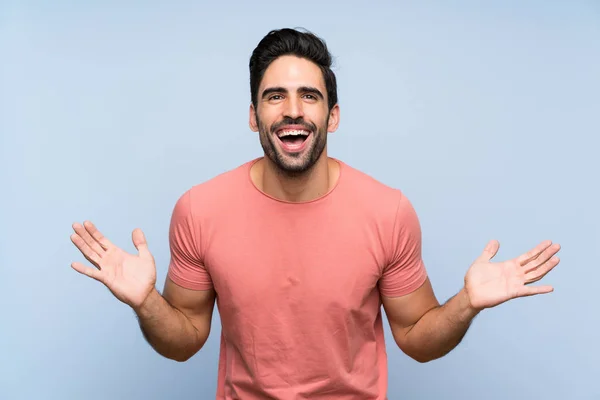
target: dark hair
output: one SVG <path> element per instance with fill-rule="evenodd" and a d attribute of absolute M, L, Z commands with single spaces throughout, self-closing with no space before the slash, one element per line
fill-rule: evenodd
<path fill-rule="evenodd" d="M 257 101 L 258 89 L 261 81 L 268 66 L 280 56 L 291 55 L 307 59 L 313 62 L 321 69 L 324 79 L 327 93 L 328 105 L 330 111 L 337 103 L 337 84 L 335 74 L 331 69 L 332 63 L 332 57 L 327 48 L 325 41 L 308 31 L 304 32 L 295 29 L 285 28 L 278 30 L 273 30 L 266 35 L 259 43 L 253 52 L 251 56 L 249 64 L 250 74 L 250 84 L 252 105 L 257 108 Z"/>

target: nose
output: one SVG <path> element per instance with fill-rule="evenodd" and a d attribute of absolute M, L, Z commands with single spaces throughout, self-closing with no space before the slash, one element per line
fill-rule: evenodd
<path fill-rule="evenodd" d="M 294 97 L 289 97 L 286 102 L 284 110 L 284 116 L 294 119 L 299 118 L 304 116 L 302 100 Z"/>

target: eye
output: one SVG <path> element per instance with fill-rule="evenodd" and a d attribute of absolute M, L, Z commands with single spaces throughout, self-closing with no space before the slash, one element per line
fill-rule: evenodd
<path fill-rule="evenodd" d="M 317 97 L 315 95 L 311 94 L 305 94 L 304 97 L 310 100 L 317 100 Z"/>
<path fill-rule="evenodd" d="M 277 95 L 273 95 L 269 97 L 269 100 L 279 100 L 283 97 L 281 95 L 275 94 Z"/>

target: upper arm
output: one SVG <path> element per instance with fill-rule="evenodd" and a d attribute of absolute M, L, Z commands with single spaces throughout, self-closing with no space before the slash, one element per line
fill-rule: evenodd
<path fill-rule="evenodd" d="M 404 350 L 404 340 L 406 335 L 422 316 L 432 309 L 440 305 L 433 291 L 430 280 L 426 279 L 424 283 L 417 289 L 409 294 L 396 297 L 381 296 L 384 309 L 394 338 L 399 347 Z"/>
<path fill-rule="evenodd" d="M 193 200 L 191 189 L 182 196 L 177 201 L 172 214 L 169 231 L 170 260 L 167 277 L 163 291 L 163 297 L 175 308 L 185 315 L 191 322 L 198 332 L 202 343 L 208 338 L 216 295 L 210 275 L 204 265 L 201 235 L 201 227 L 198 220 L 195 216 L 193 210 L 196 205 Z"/>
<path fill-rule="evenodd" d="M 198 290 L 187 289 L 177 284 L 167 276 L 163 291 L 163 296 L 168 303 L 186 316 L 198 332 L 199 338 L 203 345 L 209 336 L 216 295 L 214 289 Z"/>
<path fill-rule="evenodd" d="M 439 305 L 432 288 L 422 257 L 422 243 L 420 222 L 415 210 L 409 200 L 402 193 L 395 213 L 390 239 L 388 262 L 382 273 L 379 284 L 379 288 L 383 304 L 392 332 L 397 343 L 402 348 L 403 337 L 410 329 L 426 312 Z"/>
<path fill-rule="evenodd" d="M 423 285 L 427 278 L 427 272 L 422 257 L 422 243 L 420 223 L 416 212 L 407 197 L 400 193 L 397 205 L 389 219 L 389 225 L 386 236 L 386 264 L 383 269 L 378 285 L 381 295 L 388 297 L 400 297 L 411 293 Z"/>

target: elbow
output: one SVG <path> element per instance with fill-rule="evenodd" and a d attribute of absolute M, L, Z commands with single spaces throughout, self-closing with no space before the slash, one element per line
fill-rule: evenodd
<path fill-rule="evenodd" d="M 159 351 L 161 350 L 155 348 L 154 350 L 160 355 L 165 358 L 172 361 L 180 362 L 184 362 L 190 359 L 193 355 L 192 353 L 177 352 L 169 351 Z"/>
<path fill-rule="evenodd" d="M 193 356 L 191 355 L 179 355 L 177 356 L 169 358 L 174 361 L 182 363 L 187 361 Z"/>
<path fill-rule="evenodd" d="M 428 363 L 442 357 L 444 354 L 437 354 L 430 352 L 419 351 L 418 349 L 412 349 L 405 345 L 401 346 L 399 345 L 400 350 L 409 357 L 415 361 L 422 364 Z"/>
<path fill-rule="evenodd" d="M 185 362 L 192 358 L 192 357 L 200 351 L 203 346 L 199 346 L 192 349 L 189 349 L 180 353 L 176 355 L 172 358 L 174 361 L 181 362 Z"/>
<path fill-rule="evenodd" d="M 419 363 L 423 364 L 436 360 L 438 357 L 425 356 L 421 355 L 410 355 L 411 358 Z"/>
<path fill-rule="evenodd" d="M 193 349 L 187 348 L 189 349 L 177 349 L 179 350 L 172 349 L 169 351 L 164 351 L 162 352 L 155 349 L 160 354 L 164 357 L 170 360 L 182 363 L 187 361 L 195 355 L 199 349 Z"/>
<path fill-rule="evenodd" d="M 193 356 L 201 350 L 206 342 L 206 337 L 198 343 L 196 343 L 194 347 L 184 349 L 176 353 L 170 355 L 169 359 L 179 362 L 185 362 L 192 358 Z"/>
<path fill-rule="evenodd" d="M 429 345 L 421 343 L 415 343 L 406 333 L 400 334 L 396 333 L 393 337 L 398 348 L 406 355 L 417 362 L 422 364 L 430 362 L 442 357 L 445 353 L 441 354 L 434 351 Z"/>
<path fill-rule="evenodd" d="M 408 356 L 414 360 L 422 364 L 431 362 L 432 361 L 439 359 L 445 356 L 448 352 L 438 353 L 425 353 L 414 352 L 410 353 L 407 353 Z"/>

